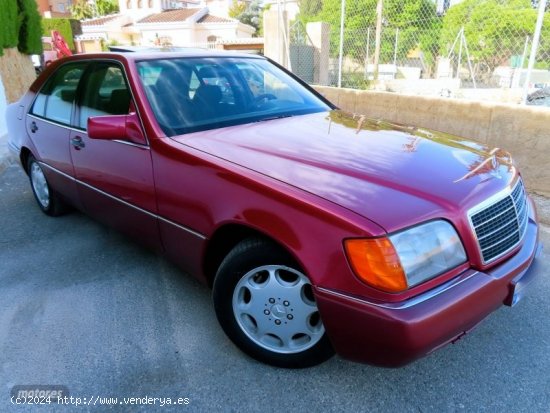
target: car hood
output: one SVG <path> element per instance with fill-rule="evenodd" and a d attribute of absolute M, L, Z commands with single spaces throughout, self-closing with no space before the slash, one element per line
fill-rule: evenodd
<path fill-rule="evenodd" d="M 452 217 L 504 188 L 513 178 L 515 171 L 511 158 L 505 151 L 497 149 L 491 151 L 485 146 L 450 135 L 371 119 L 337 110 L 332 111 L 265 121 L 225 128 L 198 132 L 172 138 L 181 143 L 258 172 L 331 201 L 377 223 L 389 232 L 435 217 Z"/>

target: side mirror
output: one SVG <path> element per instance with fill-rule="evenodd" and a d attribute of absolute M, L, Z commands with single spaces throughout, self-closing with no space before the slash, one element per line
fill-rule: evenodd
<path fill-rule="evenodd" d="M 125 140 L 134 143 L 144 145 L 147 143 L 143 133 L 137 113 L 131 113 L 127 115 L 112 115 L 92 117 L 88 118 L 87 127 L 88 138 L 102 140 Z"/>

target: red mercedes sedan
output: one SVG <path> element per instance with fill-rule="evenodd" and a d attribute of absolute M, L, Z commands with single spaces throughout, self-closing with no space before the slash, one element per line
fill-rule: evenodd
<path fill-rule="evenodd" d="M 115 53 L 81 55 L 57 61 L 44 71 L 21 100 L 9 107 L 7 115 L 10 144 L 28 175 L 37 204 L 46 215 L 58 216 L 72 206 L 161 253 L 213 289 L 215 314 L 228 337 L 249 356 L 275 366 L 300 367 L 315 365 L 336 354 L 352 360 L 384 366 L 401 366 L 461 337 L 501 305 L 515 305 L 535 274 L 529 270 L 540 250 L 536 212 L 509 153 L 449 135 L 367 118 L 341 111 L 293 75 L 261 56 L 192 51 L 177 53 Z"/>

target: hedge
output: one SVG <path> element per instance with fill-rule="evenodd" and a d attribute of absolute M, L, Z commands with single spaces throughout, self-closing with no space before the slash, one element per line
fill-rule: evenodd
<path fill-rule="evenodd" d="M 41 40 L 42 32 L 40 22 L 41 18 L 39 14 L 35 0 L 2 0 L 0 16 L 0 55 L 3 55 L 3 48 L 11 48 L 18 47 L 21 52 L 28 54 L 42 53 L 42 47 Z"/>
<path fill-rule="evenodd" d="M 19 29 L 18 18 L 18 5 L 17 0 L 4 0 L 2 7 L 2 12 L 0 13 L 0 54 L 2 53 L 1 49 L 6 48 L 12 48 L 18 46 L 18 33 Z"/>
<path fill-rule="evenodd" d="M 27 54 L 38 54 L 42 53 L 42 43 L 41 39 L 42 35 L 41 22 L 41 18 L 37 8 L 37 4 L 35 0 L 18 0 L 20 21 L 21 25 L 19 31 L 19 39 L 18 48 L 20 52 Z"/>
<path fill-rule="evenodd" d="M 71 50 L 75 49 L 74 41 L 73 39 L 74 35 L 78 35 L 80 30 L 80 24 L 77 20 L 65 18 L 53 18 L 49 19 L 42 19 L 42 36 L 51 36 L 51 31 L 56 30 L 63 36 L 68 45 Z"/>

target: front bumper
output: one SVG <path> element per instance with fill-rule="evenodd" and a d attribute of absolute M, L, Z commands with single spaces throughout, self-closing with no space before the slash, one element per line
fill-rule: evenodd
<path fill-rule="evenodd" d="M 525 288 L 534 278 L 533 263 L 541 248 L 538 241 L 538 227 L 531 216 L 521 249 L 510 258 L 486 272 L 469 270 L 445 284 L 418 296 L 399 303 L 383 304 L 370 302 L 338 292 L 316 287 L 316 299 L 328 335 L 337 353 L 345 358 L 360 362 L 387 367 L 396 367 L 404 365 L 424 356 L 450 342 L 457 340 L 503 304 L 512 305 L 523 295 Z"/>

